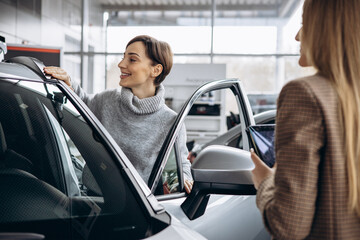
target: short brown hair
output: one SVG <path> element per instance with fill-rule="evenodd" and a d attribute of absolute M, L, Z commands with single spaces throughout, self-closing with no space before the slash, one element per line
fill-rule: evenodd
<path fill-rule="evenodd" d="M 170 73 L 173 63 L 173 54 L 169 44 L 165 42 L 156 39 L 147 35 L 139 35 L 130 40 L 126 46 L 126 48 L 130 45 L 135 42 L 142 42 L 145 46 L 145 51 L 148 57 L 152 60 L 154 65 L 161 64 L 163 68 L 163 70 L 159 76 L 157 76 L 153 83 L 157 86 L 161 84 L 164 80 L 166 76 Z"/>

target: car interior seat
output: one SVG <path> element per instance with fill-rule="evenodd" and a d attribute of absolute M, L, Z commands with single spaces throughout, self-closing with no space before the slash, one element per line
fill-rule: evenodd
<path fill-rule="evenodd" d="M 31 161 L 25 157 L 8 148 L 2 124 L 0 122 L 0 196 L 2 196 L 0 199 L 0 222 L 14 222 L 32 220 L 57 219 L 69 215 L 68 210 L 68 197 L 52 186 L 32 175 L 33 165 Z"/>
<path fill-rule="evenodd" d="M 32 173 L 33 173 L 33 163 L 28 159 L 20 154 L 19 154 L 11 149 L 8 148 L 6 141 L 6 139 L 3 128 L 1 122 L 0 125 L 0 168 L 13 168 L 20 169 L 27 172 Z"/>
<path fill-rule="evenodd" d="M 20 222 L 34 220 L 58 219 L 69 216 L 69 200 L 67 196 L 54 187 L 39 179 L 32 174 L 33 166 L 32 162 L 28 159 L 12 150 L 7 147 L 5 134 L 1 122 L 0 125 L 0 196 L 2 196 L 0 199 L 0 223 Z"/>
<path fill-rule="evenodd" d="M 22 170 L 13 168 L 9 168 L 5 169 L 0 169 L 0 195 L 2 196 L 0 199 L 0 223 L 18 222 L 40 220 L 65 218 L 69 216 L 69 198 L 61 192 L 52 186 L 43 181 L 38 179 L 31 174 Z"/>

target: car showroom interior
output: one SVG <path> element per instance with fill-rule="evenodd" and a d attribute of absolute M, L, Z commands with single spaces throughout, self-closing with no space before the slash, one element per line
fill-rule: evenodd
<path fill-rule="evenodd" d="M 155 0 L 0 0 L 0 239 L 226 239 L 357 239 L 360 235 L 360 176 L 355 172 L 360 168 L 359 151 L 360 113 L 355 104 L 360 102 L 356 82 L 343 79 L 356 79 L 358 72 L 349 62 L 358 58 L 354 31 L 346 30 L 360 28 L 356 18 L 350 10 L 359 5 L 356 0 Z M 342 214 L 348 205 L 352 213 Z M 334 25 L 334 31 L 326 31 L 329 25 Z"/>
<path fill-rule="evenodd" d="M 245 87 L 254 115 L 270 109 L 275 109 L 277 96 L 282 86 L 289 80 L 312 73 L 312 69 L 298 68 L 299 45 L 295 40 L 295 36 L 301 25 L 302 1 L 292 0 L 277 1 L 273 0 L 250 1 L 240 0 L 233 1 L 221 0 L 166 1 L 114 0 L 2 0 L 0 9 L 1 13 L 0 33 L 6 40 L 8 52 L 4 59 L 19 55 L 26 55 L 36 57 L 48 65 L 61 67 L 66 70 L 74 81 L 78 81 L 87 93 L 97 93 L 106 89 L 118 87 L 119 72 L 118 63 L 122 58 L 127 42 L 135 36 L 145 34 L 169 43 L 172 48 L 174 67 L 164 83 L 166 104 L 177 112 L 194 90 L 202 84 L 209 81 L 230 78 L 240 79 Z M 205 138 L 210 139 L 220 135 L 231 127 L 231 113 L 237 114 L 232 102 L 224 96 L 214 96 L 210 94 L 201 98 L 206 106 L 198 106 L 203 109 L 198 111 L 194 108 L 191 114 L 195 119 L 187 124 L 190 136 L 188 140 L 202 143 Z M 197 127 L 197 116 L 204 118 Z"/>

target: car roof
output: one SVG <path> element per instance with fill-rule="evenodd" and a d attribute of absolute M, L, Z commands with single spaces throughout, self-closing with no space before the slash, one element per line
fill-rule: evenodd
<path fill-rule="evenodd" d="M 36 58 L 20 56 L 19 57 L 15 57 L 8 60 L 4 62 L 0 62 L 0 79 L 26 80 L 43 82 L 46 81 L 54 81 L 46 77 L 43 71 L 44 64 Z"/>

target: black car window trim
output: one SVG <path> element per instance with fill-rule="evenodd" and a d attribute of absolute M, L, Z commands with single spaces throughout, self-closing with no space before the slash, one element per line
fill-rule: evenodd
<path fill-rule="evenodd" d="M 126 184 L 126 186 L 130 188 L 131 192 L 132 191 L 140 186 L 136 180 L 135 182 L 132 170 L 131 172 L 130 170 L 131 174 L 127 173 L 128 174 L 120 174 L 123 176 L 127 176 L 123 179 L 126 181 L 130 181 L 133 183 L 131 184 Z M 122 166 L 117 169 L 121 172 L 129 172 L 129 169 L 129 168 L 122 167 L 124 163 L 120 161 L 113 161 L 114 159 L 115 158 L 111 157 L 112 161 L 111 162 L 116 165 L 120 166 Z M 143 199 L 145 191 L 136 191 L 137 194 L 134 194 L 135 199 L 139 201 L 139 200 L 136 196 L 136 195 L 140 195 Z M 110 155 L 121 155 L 121 151 L 114 150 L 116 151 L 107 151 Z M 102 134 L 104 134 L 103 131 L 100 131 L 96 133 L 100 132 L 100 138 L 97 138 L 101 141 L 110 142 L 105 138 L 101 138 Z M 113 150 L 113 145 L 103 144 L 104 147 L 108 150 L 110 149 Z M 89 119 L 85 113 L 84 118 L 87 123 L 92 122 L 93 122 L 90 117 Z M 44 81 L 48 83 L 58 84 L 60 83 L 56 80 L 50 80 L 48 81 Z M 89 124 L 90 128 L 94 131 L 94 126 L 93 124 Z M 96 123 L 95 125 L 95 129 L 98 129 L 99 127 Z M 22 78 L 19 82 L 18 80 L 17 83 L 18 83 L 24 80 Z M 34 80 L 34 82 L 40 82 L 42 81 Z M 145 203 L 148 201 L 141 201 L 139 202 Z M 79 106 L 75 104 L 76 108 Z M 149 207 L 146 203 L 145 206 Z M 143 203 L 139 205 L 143 206 Z M 95 131 L 95 136 L 97 136 Z M 123 158 L 125 157 L 121 157 L 119 158 Z"/>
<path fill-rule="evenodd" d="M 101 124 L 94 115 L 88 107 L 82 101 L 74 91 L 70 89 L 67 85 L 59 81 L 56 84 L 58 87 L 81 115 L 85 121 L 96 135 L 98 140 L 106 148 L 112 159 L 121 159 L 121 161 L 113 161 L 118 168 L 129 188 L 142 207 L 145 207 L 145 211 L 153 218 L 156 214 L 158 212 L 164 211 L 164 207 L 155 206 L 150 199 L 153 197 L 149 189 L 144 182 L 133 166 L 111 136 Z"/>
<path fill-rule="evenodd" d="M 52 112 L 43 104 L 43 111 L 45 115 L 46 115 L 52 130 L 53 136 L 56 142 L 57 153 L 59 161 L 56 161 L 56 164 L 61 171 L 60 172 L 62 176 L 61 181 L 65 186 L 67 196 L 76 196 L 80 195 L 80 191 L 79 184 L 76 177 L 75 172 L 71 172 L 72 168 L 69 173 L 65 168 L 71 167 L 63 161 L 67 161 L 71 154 L 67 145 L 66 144 L 67 151 L 65 150 L 61 140 L 58 138 L 61 137 L 65 138 L 62 127 L 62 123 L 64 116 L 64 106 L 63 106 L 66 102 L 66 97 L 60 92 L 50 92 L 48 88 L 48 83 L 43 82 L 43 85 L 46 92 L 46 98 L 51 102 L 52 106 Z M 58 125 L 54 125 L 56 121 Z M 56 129 L 60 127 L 60 130 Z M 51 113 L 51 116 L 48 114 Z"/>
<path fill-rule="evenodd" d="M 120 208 L 121 202 L 126 203 L 122 206 L 121 211 L 128 212 L 132 208 L 125 207 L 131 205 L 134 207 L 136 204 L 138 210 L 141 211 L 145 218 L 140 218 L 140 214 L 138 217 L 139 222 L 146 221 L 149 229 L 153 229 L 150 226 L 159 224 L 157 220 L 153 219 L 159 217 L 153 209 L 144 194 L 142 194 L 138 184 L 131 179 L 128 174 L 129 169 L 116 167 L 120 175 L 119 176 L 123 185 L 121 188 L 124 190 L 120 191 L 119 186 L 120 182 L 118 181 L 115 183 L 113 178 L 107 177 L 107 184 L 103 183 L 102 181 L 98 182 L 102 190 L 105 204 L 110 204 L 110 206 L 114 206 L 114 204 Z M 115 166 L 118 161 L 114 161 L 114 154 L 116 153 L 111 154 L 111 151 L 107 150 L 112 147 L 103 142 L 107 140 L 101 138 L 101 133 L 96 133 L 96 128 L 90 123 L 85 120 L 89 119 L 91 123 L 92 121 L 83 110 L 82 112 L 80 107 L 85 107 L 74 104 L 74 106 L 82 116 L 87 126 L 93 133 L 93 134 L 97 134 L 96 142 L 102 146 L 109 157 L 111 162 L 107 162 L 107 163 Z M 94 176 L 104 175 L 102 174 L 98 174 L 97 171 L 101 171 L 101 166 L 95 165 L 95 163 L 91 161 L 86 161 Z M 78 135 L 71 130 L 75 130 L 75 125 L 69 128 L 68 134 L 75 143 L 81 142 Z M 106 193 L 111 193 L 111 195 L 116 192 L 123 192 L 122 196 L 118 196 L 119 199 L 115 203 L 113 199 L 106 198 Z M 92 158 L 86 155 L 90 154 L 93 156 L 95 152 L 90 153 L 86 153 L 82 150 L 83 148 L 81 145 L 77 144 L 78 149 L 85 159 Z M 133 231 L 132 226 L 126 225 L 118 231 Z M 66 124 L 71 124 L 72 121 L 66 121 L 64 120 L 63 125 L 64 129 L 68 128 Z M 126 195 L 131 194 L 135 201 L 129 202 Z M 69 112 L 64 111 L 64 119 L 69 119 L 68 118 Z M 162 223 L 166 225 L 170 223 L 170 218 L 168 217 L 164 223 Z M 117 186 L 117 191 L 113 191 L 113 186 Z M 73 103 L 71 98 L 69 96 L 68 100 Z M 83 132 L 81 129 L 77 128 L 77 130 Z M 66 95 L 66 92 L 62 92 Z M 99 151 L 94 149 L 93 151 Z M 126 196 L 126 199 L 122 198 Z M 135 212 L 133 214 L 137 215 Z M 144 222 L 142 223 L 144 227 Z"/>
<path fill-rule="evenodd" d="M 179 149 L 178 144 L 176 141 L 173 147 L 174 147 L 174 155 L 176 164 L 179 187 L 178 185 L 179 190 L 177 192 L 161 195 L 156 195 L 156 199 L 159 201 L 163 201 L 180 198 L 184 197 L 188 194 L 185 192 L 184 185 L 184 178 L 182 165 L 182 161 L 181 161 Z"/>
<path fill-rule="evenodd" d="M 224 79 L 222 80 L 216 80 L 205 84 L 199 87 L 193 94 L 185 103 L 180 111 L 179 110 L 178 116 L 170 129 L 166 138 L 162 146 L 158 156 L 155 162 L 151 173 L 149 178 L 148 185 L 152 192 L 154 192 L 163 171 L 163 167 L 166 163 L 168 156 L 165 156 L 169 150 L 175 142 L 176 136 L 180 130 L 179 122 L 184 123 L 185 115 L 187 115 L 196 99 L 197 99 L 205 92 L 214 91 L 212 90 L 230 89 L 233 93 L 235 97 L 237 97 L 240 114 L 242 124 L 249 125 L 254 123 L 252 112 L 250 112 L 251 108 L 247 98 L 242 94 L 243 88 L 239 79 Z M 206 88 L 206 91 L 201 89 Z M 248 144 L 247 146 L 244 148 L 248 148 Z"/>
<path fill-rule="evenodd" d="M 49 101 L 47 98 L 41 95 L 37 91 L 37 99 L 32 99 L 34 98 L 27 96 L 35 91 L 17 84 L 15 84 L 16 89 L 16 93 L 11 93 L 17 101 L 17 105 L 21 113 L 23 119 L 25 123 L 27 129 L 27 133 L 30 138 L 33 133 L 32 121 L 36 121 L 41 124 L 37 131 L 39 131 L 43 134 L 46 135 L 51 144 L 47 144 L 43 146 L 44 150 L 46 151 L 46 155 L 50 161 L 48 162 L 50 169 L 51 174 L 46 177 L 47 180 L 50 180 L 49 176 L 51 176 L 51 182 L 47 182 L 51 185 L 54 185 L 59 190 L 64 193 L 66 193 L 66 189 L 65 184 L 61 176 L 57 175 L 60 171 L 61 167 L 56 159 L 59 159 L 58 150 L 56 145 L 56 141 L 53 135 L 43 130 L 45 129 L 51 129 L 50 121 L 41 121 L 36 114 L 31 114 L 31 119 L 27 108 L 21 108 L 22 104 L 28 105 L 31 109 L 36 110 L 44 119 L 48 119 L 43 109 L 42 104 L 41 97 L 45 102 Z M 40 82 L 36 81 L 36 84 L 41 84 Z"/>
<path fill-rule="evenodd" d="M 165 195 L 156 195 L 156 198 L 160 201 L 164 201 L 172 199 L 179 198 L 186 196 L 186 194 L 184 190 L 184 177 L 183 172 L 181 159 L 177 141 L 175 141 L 174 146 L 176 163 L 177 165 L 178 176 L 180 176 L 179 181 L 181 184 L 179 187 L 179 192 L 167 194 Z M 233 87 L 229 88 L 236 98 L 238 99 L 237 96 L 239 96 L 239 92 L 236 87 L 232 86 Z M 240 103 L 237 101 L 238 108 L 240 109 Z M 219 88 L 221 89 L 216 89 L 219 90 L 223 90 L 227 88 Z M 236 136 L 232 139 L 237 139 L 238 136 Z M 228 142 L 224 145 L 226 145 L 230 142 Z"/>
<path fill-rule="evenodd" d="M 42 106 L 44 107 L 51 124 L 52 128 L 55 133 L 55 138 L 57 141 L 59 152 L 61 156 L 61 162 L 63 178 L 66 183 L 67 193 L 69 197 L 78 196 L 80 196 L 80 190 L 79 183 L 76 176 L 74 169 L 71 162 L 71 154 L 65 138 L 64 130 L 60 124 L 52 114 L 47 108 L 46 106 Z M 69 168 L 69 171 L 65 170 Z"/>
<path fill-rule="evenodd" d="M 173 160 L 172 159 L 171 155 L 173 155 L 176 169 L 176 175 L 178 183 L 178 189 L 176 192 L 165 194 L 164 193 L 155 195 L 158 200 L 172 199 L 175 194 L 178 198 L 179 194 L 180 194 L 185 197 L 184 180 L 182 165 L 179 149 L 179 148 L 177 140 L 173 146 L 173 149 L 170 154 L 168 158 L 168 160 L 166 164 L 169 164 L 169 159 Z M 163 171 L 162 170 L 162 175 L 164 174 L 166 167 L 166 165 Z M 164 184 L 162 180 L 159 184 L 162 183 Z"/>
<path fill-rule="evenodd" d="M 61 155 L 60 150 L 58 145 L 58 141 L 56 137 L 56 133 L 54 129 L 50 119 L 47 113 L 46 114 L 46 109 L 50 111 L 50 113 L 54 105 L 51 103 L 49 103 L 50 99 L 45 96 L 42 96 L 43 99 L 41 100 L 37 98 L 39 110 L 41 110 L 41 114 L 43 115 L 43 119 L 47 119 L 47 121 L 45 121 L 46 127 L 46 128 L 52 130 L 48 132 L 48 134 L 51 141 L 51 142 L 50 146 L 46 146 L 48 156 L 51 152 L 53 156 L 54 157 L 50 157 L 49 162 L 52 167 L 51 168 L 52 173 L 55 178 L 59 183 L 61 185 L 61 189 L 58 189 L 64 193 L 64 194 L 69 195 L 69 194 L 68 190 L 66 186 L 66 182 L 63 176 L 64 176 L 64 171 L 63 167 L 61 163 Z M 51 147 L 53 149 L 48 149 Z"/>
<path fill-rule="evenodd" d="M 11 75 L 7 74 L 9 75 L 2 75 L 0 76 L 0 80 L 10 82 L 14 84 L 17 84 L 24 81 L 26 82 L 30 82 L 47 83 L 58 83 L 58 80 L 54 79 L 48 79 L 45 81 L 39 79 L 31 78 L 24 77 L 16 75 Z"/>
<path fill-rule="evenodd" d="M 181 155 L 179 150 L 178 141 L 176 141 L 174 145 L 175 155 L 177 167 L 178 180 L 179 184 L 179 192 L 185 192 L 184 185 L 184 180 L 183 167 L 181 157 L 180 157 Z"/>
<path fill-rule="evenodd" d="M 119 153 L 114 147 L 116 143 L 108 140 L 113 138 L 110 135 L 102 125 L 97 119 L 96 117 L 81 99 L 77 95 L 77 94 L 66 85 L 61 82 L 57 82 L 56 85 L 73 105 L 77 111 L 81 114 L 81 116 L 91 129 L 92 129 L 94 138 L 97 141 L 103 144 L 104 146 L 112 156 L 114 160 L 114 158 L 118 159 L 122 159 L 126 158 L 125 153 L 122 157 Z M 115 161 L 115 164 L 121 169 L 128 167 L 121 161 Z"/>
<path fill-rule="evenodd" d="M 46 96 L 51 102 L 53 106 L 54 111 L 56 114 L 57 119 L 60 125 L 62 125 L 62 120 L 64 116 L 63 117 L 62 108 L 64 103 L 66 103 L 66 99 L 62 93 L 60 92 L 54 92 L 50 93 L 49 91 L 46 83 L 44 83 L 44 87 L 46 91 L 47 95 Z"/>
<path fill-rule="evenodd" d="M 94 133 L 95 138 L 100 142 L 101 142 L 111 155 L 113 159 L 121 159 L 121 161 L 115 161 L 115 163 L 119 169 L 131 169 L 126 175 L 131 175 L 130 179 L 132 185 L 136 184 L 140 186 L 143 193 L 147 198 L 151 193 L 149 189 L 146 185 L 129 160 L 107 131 L 91 111 L 75 92 L 68 87 L 64 82 L 58 81 L 56 84 L 62 92 L 73 105 L 79 113 L 83 113 L 81 115 L 83 119 L 87 123 Z M 133 182 L 135 178 L 135 182 Z"/>
<path fill-rule="evenodd" d="M 29 139 L 26 141 L 32 141 L 32 142 L 37 140 L 34 134 L 34 128 L 32 125 L 34 121 L 41 123 L 41 127 L 35 131 L 42 136 L 44 128 L 48 127 L 46 121 L 39 121 L 37 114 L 33 114 L 34 109 L 38 114 L 42 114 L 38 97 L 34 99 L 29 96 L 33 91 L 8 81 L 1 81 L 2 87 L 4 91 L 6 85 L 6 96 L 1 96 L 8 98 L 7 104 L 9 104 L 13 110 L 6 118 L 17 118 L 22 119 L 23 132 L 21 134 L 19 127 L 16 134 L 18 136 L 23 133 Z M 63 192 L 65 192 L 64 184 L 56 173 L 53 169 L 57 169 L 59 166 L 50 163 L 46 166 L 51 174 L 44 175 L 40 175 L 39 177 L 47 180 L 48 183 Z M 52 150 L 47 149 L 47 146 L 43 146 L 43 150 L 49 150 L 45 154 L 52 154 Z M 42 165 L 46 162 L 43 162 L 45 158 L 42 158 L 37 160 L 42 161 Z M 50 136 L 48 134 L 47 136 L 51 142 L 52 141 Z M 44 155 L 41 157 L 47 157 L 50 155 Z M 51 155 L 51 158 L 55 158 L 55 155 Z M 29 109 L 31 112 L 29 113 Z"/>

